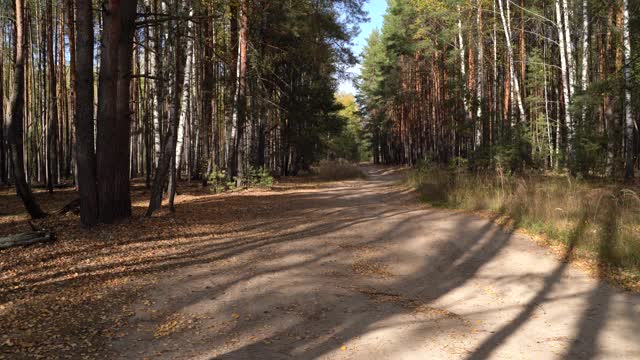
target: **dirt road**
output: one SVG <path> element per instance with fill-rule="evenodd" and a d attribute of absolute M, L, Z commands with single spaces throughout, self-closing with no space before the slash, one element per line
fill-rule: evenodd
<path fill-rule="evenodd" d="M 305 189 L 272 197 L 278 207 L 265 207 L 265 211 L 237 213 L 245 228 L 217 238 L 199 251 L 216 255 L 217 261 L 199 261 L 164 274 L 161 280 L 136 304 L 123 336 L 109 346 L 123 358 L 200 359 L 591 359 L 640 359 L 640 295 L 622 292 L 592 278 L 546 252 L 525 236 L 508 232 L 482 218 L 430 208 L 418 203 L 411 191 L 396 185 L 400 175 L 393 170 L 369 168 L 369 179 Z"/>

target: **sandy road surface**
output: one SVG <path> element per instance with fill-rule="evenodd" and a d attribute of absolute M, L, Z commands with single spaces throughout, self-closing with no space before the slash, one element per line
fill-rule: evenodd
<path fill-rule="evenodd" d="M 396 185 L 399 174 L 390 169 L 369 168 L 369 179 L 311 188 L 272 198 L 280 203 L 278 210 L 242 218 L 249 232 L 225 236 L 203 250 L 218 254 L 220 260 L 188 266 L 166 274 L 134 307 L 135 312 L 122 337 L 110 346 L 124 358 L 205 359 L 493 359 L 640 359 L 640 296 L 619 291 L 556 259 L 523 235 L 506 232 L 485 219 L 428 208 L 415 201 L 415 195 Z"/>

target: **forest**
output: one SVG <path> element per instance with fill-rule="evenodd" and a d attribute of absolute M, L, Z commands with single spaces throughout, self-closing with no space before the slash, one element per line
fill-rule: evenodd
<path fill-rule="evenodd" d="M 0 132 L 0 182 L 14 185 L 33 219 L 46 215 L 32 196 L 32 185 L 44 186 L 52 193 L 59 185 L 76 184 L 79 188 L 82 224 L 110 223 L 131 216 L 130 179 L 143 177 L 151 190 L 149 215 L 159 208 L 165 193 L 172 208 L 177 182 L 186 179 L 207 183 L 222 178 L 238 187 L 250 181 L 253 174 L 297 175 L 328 154 L 332 137 L 339 137 L 348 120 L 338 114 L 343 107 L 334 96 L 339 78 L 347 77 L 345 69 L 357 61 L 348 44 L 364 14 L 361 0 L 329 1 L 124 1 L 3 1 L 0 67 L 2 71 Z"/>
<path fill-rule="evenodd" d="M 637 58 L 639 22 L 637 16 L 640 4 L 632 0 L 617 1 L 535 0 L 457 1 L 436 0 L 432 1 L 390 1 L 383 27 L 370 35 L 363 57 L 363 68 L 359 87 L 361 100 L 372 136 L 374 161 L 378 163 L 404 163 L 414 165 L 423 160 L 447 163 L 462 159 L 475 169 L 494 169 L 498 167 L 510 172 L 521 172 L 526 169 L 568 171 L 573 175 L 633 181 L 638 165 L 639 144 L 638 139 L 638 76 L 640 68 Z"/>
<path fill-rule="evenodd" d="M 640 359 L 640 0 L 0 0 L 0 347 L 0 359 L 409 359 Z"/>

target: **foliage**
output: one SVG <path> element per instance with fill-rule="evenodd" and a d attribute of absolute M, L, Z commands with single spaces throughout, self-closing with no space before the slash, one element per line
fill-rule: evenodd
<path fill-rule="evenodd" d="M 361 116 L 354 96 L 350 94 L 338 94 L 336 100 L 342 107 L 337 114 L 342 122 L 341 131 L 336 135 L 330 136 L 327 142 L 328 158 L 342 158 L 354 162 L 366 161 L 370 158 L 368 140 L 365 134 Z"/>
<path fill-rule="evenodd" d="M 249 175 L 246 186 L 250 187 L 261 188 L 271 188 L 274 183 L 274 179 L 268 169 L 262 167 L 260 168 L 250 168 L 248 173 Z"/>
<path fill-rule="evenodd" d="M 265 167 L 255 168 L 252 167 L 248 169 L 247 176 L 243 182 L 244 188 L 271 188 L 274 183 L 274 179 L 269 170 Z M 215 166 L 208 177 L 208 182 L 211 192 L 216 193 L 222 193 L 222 192 L 236 189 L 238 182 L 236 177 L 229 181 L 225 170 L 220 170 Z"/>
<path fill-rule="evenodd" d="M 209 172 L 208 182 L 210 189 L 213 193 L 220 193 L 230 189 L 235 186 L 235 182 L 229 182 L 227 179 L 226 171 L 218 169 L 215 165 L 210 173 Z"/>
<path fill-rule="evenodd" d="M 601 3 L 594 1 L 568 2 L 568 10 L 561 9 L 560 25 L 572 33 L 569 43 L 559 41 L 554 3 L 539 1 L 521 3 L 466 0 L 390 1 L 382 28 L 371 33 L 364 50 L 361 75 L 358 82 L 358 99 L 371 141 L 372 155 L 375 163 L 400 163 L 414 165 L 421 159 L 430 158 L 447 165 L 455 158 L 466 158 L 471 169 L 501 169 L 510 173 L 521 173 L 526 170 L 556 170 L 586 177 L 620 177 L 629 153 L 638 168 L 640 150 L 637 127 L 625 125 L 625 89 L 631 89 L 631 112 L 637 123 L 640 64 L 636 61 L 639 37 L 633 32 L 640 24 L 636 15 L 639 4 L 629 1 L 632 58 L 630 79 L 624 78 L 625 71 L 622 20 L 624 11 L 622 2 Z M 571 51 L 573 59 L 562 64 L 560 54 Z M 569 24 L 564 24 L 563 11 L 570 11 Z M 504 27 L 512 28 L 509 40 L 505 35 Z M 583 14 L 587 20 L 587 31 L 583 26 Z M 607 34 L 603 39 L 592 34 Z M 564 65 L 566 74 L 560 71 Z"/>

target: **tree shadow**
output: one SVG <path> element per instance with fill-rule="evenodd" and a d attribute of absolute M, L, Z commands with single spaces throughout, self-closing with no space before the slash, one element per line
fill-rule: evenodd
<path fill-rule="evenodd" d="M 542 303 L 546 302 L 548 297 L 555 285 L 559 282 L 570 263 L 575 248 L 580 237 L 583 235 L 587 225 L 587 217 L 586 213 L 571 234 L 566 252 L 561 261 L 557 266 L 544 280 L 542 288 L 536 294 L 524 307 L 522 311 L 517 316 L 495 333 L 481 343 L 466 359 L 475 360 L 488 359 L 494 351 L 522 326 L 527 322 Z"/>
<path fill-rule="evenodd" d="M 614 291 L 603 279 L 607 279 L 608 260 L 613 258 L 613 251 L 618 239 L 618 220 L 620 209 L 614 199 L 605 197 L 604 211 L 597 215 L 601 224 L 600 239 L 597 254 L 597 275 L 600 280 L 586 300 L 586 305 L 581 317 L 576 326 L 576 333 L 570 345 L 565 354 L 565 358 L 595 359 L 601 351 L 599 339 L 601 332 L 604 328 L 608 318 L 611 299 Z"/>
<path fill-rule="evenodd" d="M 302 312 L 302 317 L 316 322 L 315 326 L 321 328 L 320 333 L 332 333 L 327 337 L 296 337 L 293 341 L 279 346 L 273 345 L 293 334 L 304 334 L 308 325 L 305 321 L 296 320 L 265 337 L 220 354 L 215 358 L 230 359 L 263 358 L 268 359 L 288 358 L 293 351 L 295 358 L 317 358 L 337 349 L 345 342 L 384 328 L 394 326 L 396 316 L 406 316 L 417 312 L 428 317 L 431 321 L 414 321 L 420 333 L 437 332 L 445 328 L 467 329 L 468 325 L 461 317 L 436 308 L 431 304 L 472 279 L 483 266 L 492 260 L 511 239 L 512 232 L 504 231 L 491 222 L 445 212 L 437 212 L 450 218 L 454 218 L 452 228 L 412 273 L 390 281 L 356 281 L 336 290 L 339 295 L 324 294 L 291 285 L 278 288 L 273 285 L 259 293 L 246 294 L 235 301 L 240 304 L 254 304 L 254 312 L 259 314 L 272 311 L 268 305 L 279 302 L 292 304 L 290 299 L 297 298 L 295 308 Z M 201 291 L 197 296 L 190 294 L 172 301 L 166 308 L 187 309 L 200 306 L 213 298 L 218 298 L 233 286 L 250 281 L 266 274 L 318 267 L 324 261 L 332 258 L 341 249 L 333 248 L 308 259 L 288 266 L 272 266 L 247 276 L 224 283 L 218 283 L 210 289 Z M 414 213 L 398 214 L 399 219 L 390 228 L 371 239 L 359 240 L 355 236 L 342 239 L 345 244 L 355 243 L 359 247 L 384 246 L 389 239 L 404 240 L 423 235 L 426 227 L 437 222 L 438 218 L 431 210 L 422 210 Z M 225 344 L 213 339 L 197 348 L 191 340 L 193 354 L 199 356 Z M 306 284 L 321 284 L 327 281 L 322 273 L 298 280 Z M 251 332 L 262 324 L 239 324 L 233 331 L 239 333 Z M 327 308 L 328 317 L 344 325 L 340 329 L 332 332 L 335 323 L 323 317 L 323 308 Z M 190 334 L 171 334 L 176 342 L 187 341 Z M 372 302 L 385 309 L 380 312 L 369 312 Z M 360 225 L 371 226 L 381 217 L 374 217 Z M 155 344 L 152 340 L 141 345 L 149 352 Z M 315 303 L 315 296 L 329 298 L 320 305 Z M 381 261 L 394 261 L 385 254 L 374 260 Z M 209 275 L 188 280 L 198 283 Z M 127 353 L 137 352 L 141 349 L 127 348 Z M 140 324 L 134 322 L 130 327 L 137 328 Z M 280 254 L 278 258 L 286 258 L 289 254 Z M 313 252 L 310 248 L 302 252 Z M 333 262 L 332 267 L 340 267 Z M 217 312 L 226 312 L 232 309 Z"/>

